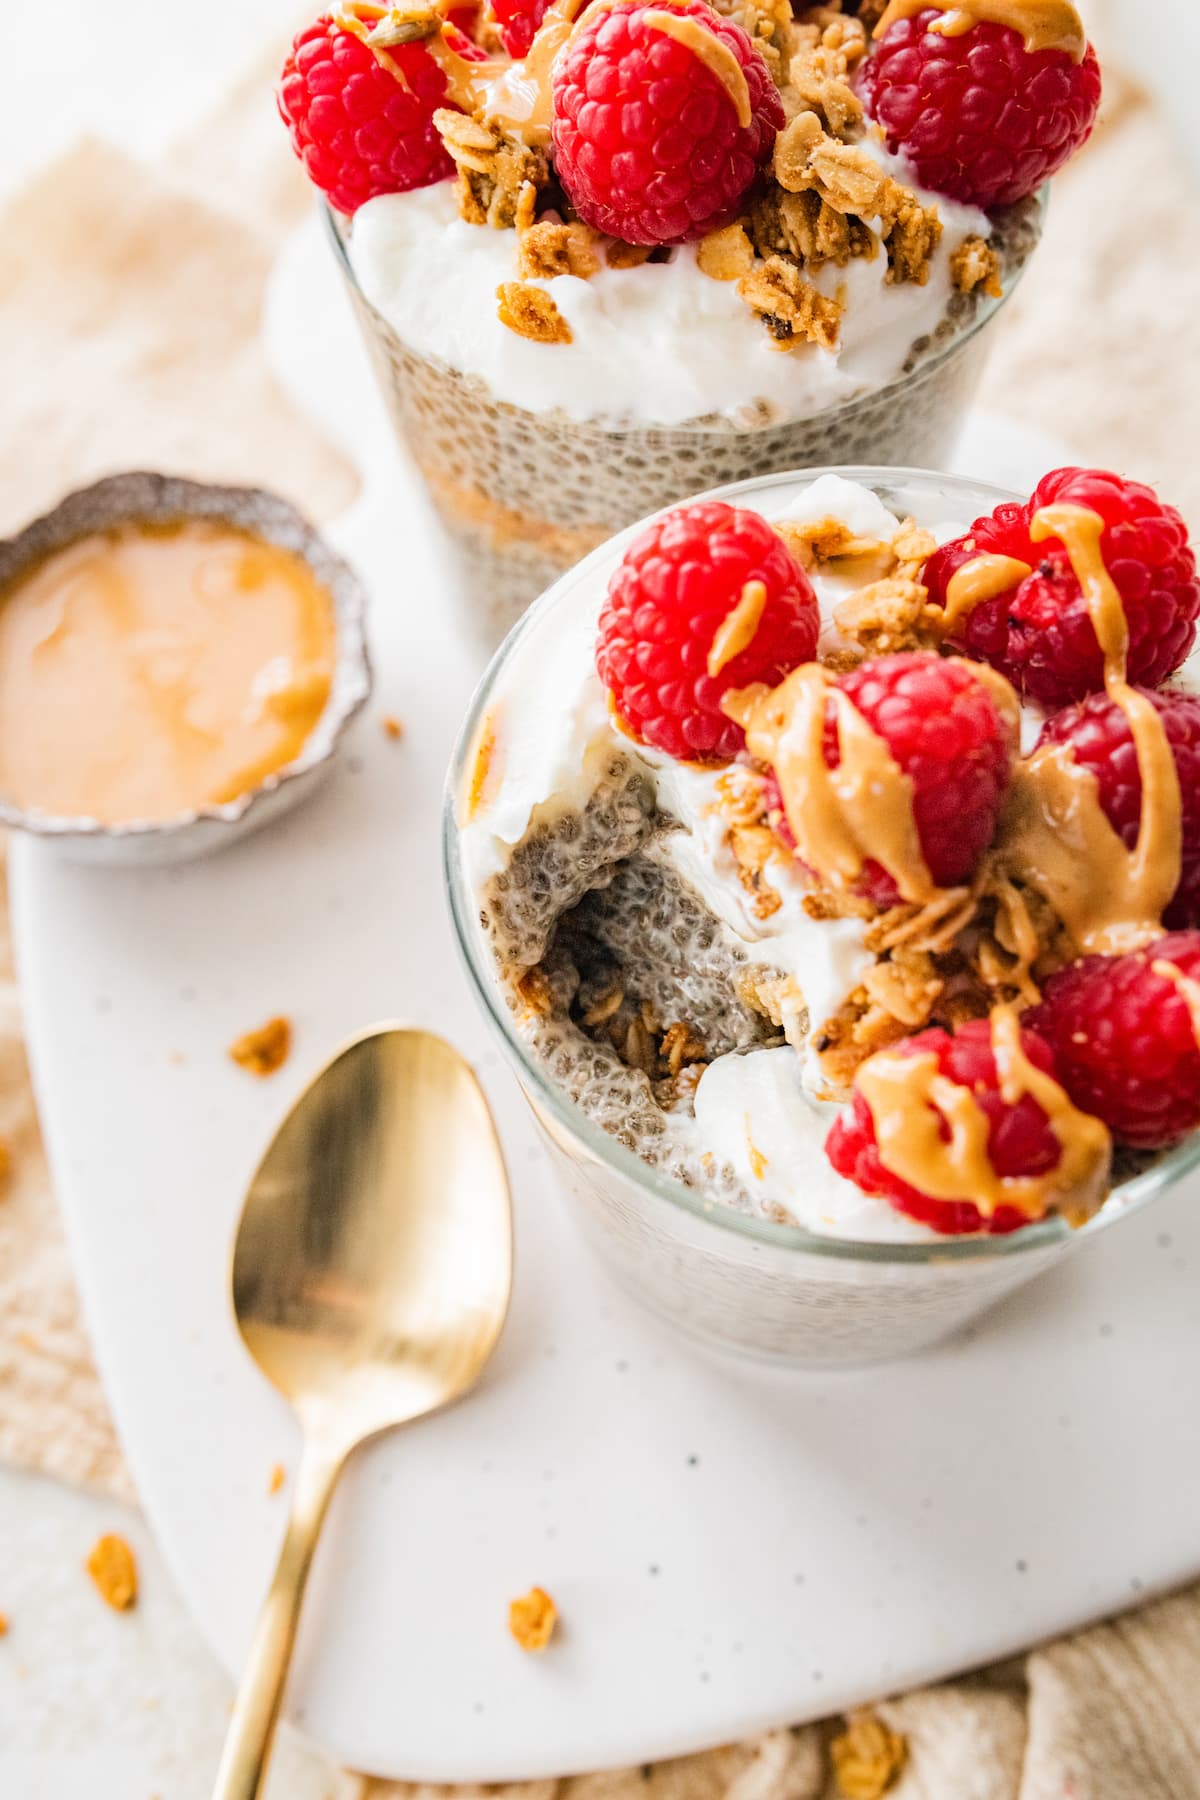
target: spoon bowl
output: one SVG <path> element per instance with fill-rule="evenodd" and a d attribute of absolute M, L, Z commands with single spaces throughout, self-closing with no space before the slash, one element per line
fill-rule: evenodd
<path fill-rule="evenodd" d="M 510 1199 L 502 1157 L 485 1099 L 468 1064 L 443 1040 L 422 1031 L 381 1028 L 352 1041 L 319 1074 L 277 1131 L 250 1184 L 232 1258 L 232 1292 L 235 1321 L 254 1360 L 310 1427 L 318 1421 L 353 1443 L 448 1404 L 472 1386 L 495 1348 L 507 1311 L 512 1267 Z"/>
<path fill-rule="evenodd" d="M 415 1420 L 457 1400 L 476 1383 L 497 1343 L 507 1314 L 512 1275 L 512 1226 L 507 1174 L 487 1103 L 469 1066 L 447 1043 L 429 1033 L 382 1025 L 351 1042 L 317 1075 L 279 1128 L 250 1183 L 233 1253 L 232 1302 L 238 1329 L 258 1367 L 295 1408 L 304 1430 L 304 1448 L 293 1482 L 292 1512 L 278 1564 L 245 1669 L 214 1790 L 214 1800 L 251 1800 L 261 1792 L 313 1551 L 336 1482 L 349 1454 L 378 1433 Z"/>

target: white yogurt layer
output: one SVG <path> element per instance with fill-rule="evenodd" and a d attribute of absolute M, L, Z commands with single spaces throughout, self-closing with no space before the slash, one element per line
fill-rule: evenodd
<path fill-rule="evenodd" d="M 573 334 L 571 344 L 539 345 L 500 324 L 496 288 L 517 277 L 517 233 L 468 224 L 458 214 L 451 181 L 369 201 L 354 217 L 348 252 L 361 290 L 409 348 L 484 382 L 496 398 L 537 413 L 557 409 L 577 420 L 607 419 L 669 425 L 713 414 L 750 419 L 765 402 L 779 419 L 805 417 L 884 385 L 899 374 L 915 341 L 937 329 L 953 292 L 949 260 L 967 237 L 991 235 L 987 215 L 916 187 L 923 204 L 936 206 L 945 229 L 926 284 L 888 284 L 886 251 L 839 268 L 830 264 L 811 277 L 820 289 L 845 301 L 841 346 L 835 353 L 807 344 L 781 353 L 738 295 L 736 282 L 716 281 L 699 270 L 694 247 L 676 248 L 670 261 L 626 269 L 603 267 L 587 281 L 567 274 L 534 283 L 550 292 Z M 911 174 L 870 138 L 862 147 L 911 188 Z"/>
<path fill-rule="evenodd" d="M 783 904 L 765 921 L 751 911 L 715 800 L 720 771 L 686 766 L 659 752 L 635 746 L 614 725 L 594 662 L 598 617 L 615 558 L 608 555 L 537 616 L 513 649 L 496 685 L 489 716 L 496 736 L 496 788 L 482 813 L 461 831 L 465 879 L 477 894 L 506 864 L 531 827 L 585 806 L 615 751 L 638 757 L 654 781 L 660 811 L 679 821 L 680 829 L 659 839 L 661 851 L 724 927 L 728 945 L 750 961 L 796 977 L 815 1033 L 854 991 L 870 961 L 860 920 L 813 921 L 803 909 L 804 887 L 783 847 L 766 871 Z M 711 1063 L 697 1089 L 695 1119 L 669 1118 L 682 1148 L 730 1163 L 765 1213 L 784 1212 L 813 1232 L 859 1239 L 914 1241 L 935 1236 L 837 1176 L 823 1156 L 823 1141 L 838 1108 L 814 1096 L 815 1058 L 801 1046 L 724 1056 Z M 841 520 L 857 535 L 890 541 L 900 522 L 871 490 L 828 474 L 800 489 L 774 488 L 738 501 L 774 519 Z M 964 533 L 972 519 L 947 519 L 919 489 L 902 495 L 903 509 L 943 542 Z M 861 580 L 818 570 L 813 577 L 826 641 L 833 631 L 831 611 Z"/>
<path fill-rule="evenodd" d="M 858 1240 L 922 1243 L 936 1234 L 861 1191 L 834 1171 L 823 1152 L 824 1141 L 837 1108 L 809 1096 L 802 1082 L 800 1061 L 789 1047 L 719 1057 L 705 1072 L 696 1090 L 693 1128 L 699 1147 L 732 1166 L 746 1188 L 765 1206 L 780 1207 L 813 1232 Z"/>

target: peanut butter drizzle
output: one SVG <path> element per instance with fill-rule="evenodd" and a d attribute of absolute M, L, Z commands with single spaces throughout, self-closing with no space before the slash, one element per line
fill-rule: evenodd
<path fill-rule="evenodd" d="M 445 34 L 449 28 L 444 25 L 441 32 L 427 40 L 426 47 L 447 78 L 446 99 L 466 113 L 472 114 L 484 104 L 492 83 L 502 76 L 509 65 L 500 59 L 468 60 L 450 45 Z"/>
<path fill-rule="evenodd" d="M 758 631 L 767 602 L 767 589 L 761 580 L 752 580 L 745 584 L 738 602 L 718 628 L 708 655 L 706 667 L 709 678 L 716 679 L 727 664 L 747 649 Z"/>
<path fill-rule="evenodd" d="M 581 13 L 588 0 L 553 0 L 524 60 L 496 72 L 493 67 L 482 100 L 485 118 L 533 148 L 545 147 L 551 140 L 553 115 L 552 68 L 559 53 L 582 25 Z M 593 0 L 586 13 L 589 22 L 600 13 L 621 4 L 623 0 Z M 672 6 L 685 7 L 691 0 L 658 0 L 657 13 Z"/>
<path fill-rule="evenodd" d="M 1106 686 L 1110 680 L 1124 680 L 1128 647 L 1128 628 L 1123 603 L 1102 557 L 1101 542 L 1106 526 L 1099 513 L 1067 502 L 1041 508 L 1032 519 L 1029 536 L 1036 544 L 1054 538 L 1062 542 L 1079 583 L 1095 634 L 1105 659 Z"/>
<path fill-rule="evenodd" d="M 1027 1003 L 1035 1005 L 1041 994 L 1032 979 L 1032 971 L 1041 953 L 1040 939 L 1023 893 L 1004 877 L 999 875 L 996 882 L 996 937 L 1002 948 L 1007 944 L 1014 961 L 1004 972 L 1008 982 L 1018 990 Z"/>
<path fill-rule="evenodd" d="M 1015 690 L 1003 675 L 988 664 L 969 662 L 968 666 L 975 680 L 986 689 L 1008 733 L 1010 744 L 1014 752 L 1019 748 L 1021 729 L 1021 705 Z"/>
<path fill-rule="evenodd" d="M 486 119 L 519 137 L 531 148 L 542 148 L 550 142 L 553 113 L 551 72 L 556 57 L 570 38 L 585 0 L 556 0 L 547 11 L 524 60 L 513 64 L 488 84 L 483 103 Z"/>
<path fill-rule="evenodd" d="M 1035 543 L 1054 537 L 1062 541 L 1081 588 L 1105 660 L 1106 692 L 1126 714 L 1135 746 L 1142 783 L 1141 817 L 1136 845 L 1129 851 L 1104 815 L 1095 774 L 1076 763 L 1068 745 L 1048 745 L 1016 768 L 998 858 L 1007 871 L 1046 895 L 1081 951 L 1123 952 L 1141 946 L 1161 934 L 1161 916 L 1179 884 L 1182 851 L 1181 796 L 1174 760 L 1160 716 L 1147 698 L 1131 689 L 1125 680 L 1128 628 L 1120 595 L 1105 566 L 1100 548 L 1105 522 L 1091 510 L 1064 503 L 1039 510 L 1030 525 Z"/>
<path fill-rule="evenodd" d="M 375 0 L 339 0 L 331 9 L 331 16 L 339 27 L 365 42 L 388 72 L 408 91 L 409 83 L 391 52 L 409 42 L 422 42 L 442 69 L 447 81 L 446 96 L 450 103 L 471 114 L 484 102 L 488 89 L 509 67 L 507 59 L 467 60 L 445 39 L 449 26 L 443 15 L 453 0 L 430 0 L 429 6 L 380 4 Z"/>
<path fill-rule="evenodd" d="M 499 782 L 500 767 L 498 722 L 494 711 L 485 716 L 478 733 L 460 809 L 460 824 L 470 824 L 492 803 Z"/>
<path fill-rule="evenodd" d="M 1018 559 L 996 554 L 984 554 L 961 566 L 952 578 L 947 588 L 942 631 L 943 638 L 950 637 L 961 623 L 980 605 L 1009 591 L 1032 573 L 1030 565 Z"/>
<path fill-rule="evenodd" d="M 1055 909 L 1080 952 L 1120 953 L 1137 948 L 1161 935 L 1161 914 L 1177 883 L 1155 879 L 1147 859 L 1129 851 L 1109 823 L 1100 802 L 1098 781 L 1093 773 L 1075 762 L 1068 745 L 1049 745 L 1015 770 L 1007 802 L 998 860 L 1008 873 L 1043 894 Z"/>
<path fill-rule="evenodd" d="M 885 34 L 892 24 L 934 7 L 944 15 L 929 28 L 947 37 L 962 36 L 982 21 L 1010 27 L 1020 35 L 1028 52 L 1054 48 L 1067 52 L 1077 64 L 1082 61 L 1087 49 L 1087 38 L 1079 13 L 1069 0 L 948 0 L 891 0 L 873 32 L 876 39 Z"/>
<path fill-rule="evenodd" d="M 749 1162 L 754 1178 L 760 1181 L 763 1180 L 769 1169 L 769 1161 L 753 1140 L 751 1115 L 747 1112 L 743 1114 L 743 1128 Z"/>
<path fill-rule="evenodd" d="M 923 904 L 939 894 L 925 862 L 913 813 L 913 784 L 896 763 L 890 751 L 820 664 L 802 665 L 773 691 L 759 685 L 725 697 L 724 710 L 743 725 L 751 754 L 774 767 L 799 858 L 827 885 L 842 890 L 855 884 L 868 860 L 878 861 L 892 876 L 904 900 Z M 823 749 L 827 708 L 833 704 L 842 760 L 835 770 L 826 765 Z"/>
<path fill-rule="evenodd" d="M 999 1007 L 991 1016 L 992 1045 L 1003 1099 L 1012 1106 L 1027 1095 L 1041 1107 L 1062 1152 L 1057 1167 L 1039 1176 L 999 1177 L 989 1155 L 989 1121 L 972 1092 L 941 1074 L 935 1054 L 904 1056 L 884 1051 L 871 1057 L 856 1071 L 855 1084 L 871 1111 L 881 1162 L 897 1178 L 942 1202 L 969 1201 L 988 1219 L 1002 1206 L 1014 1208 L 1031 1221 L 1057 1210 L 1072 1224 L 1082 1223 L 1098 1209 L 1107 1191 L 1111 1160 L 1111 1137 L 1101 1121 L 1078 1110 L 1055 1079 L 1032 1064 L 1022 1048 L 1018 1015 L 1012 1007 Z M 943 1122 L 950 1132 L 949 1142 L 942 1137 Z"/>
<path fill-rule="evenodd" d="M 1200 982 L 1190 977 L 1166 959 L 1157 959 L 1150 964 L 1153 972 L 1172 983 L 1188 1010 L 1194 1036 L 1200 1049 Z"/>
<path fill-rule="evenodd" d="M 698 58 L 723 87 L 734 107 L 740 128 L 746 129 L 751 123 L 752 111 L 746 75 L 733 51 L 709 28 L 699 19 L 656 9 L 642 15 L 645 27 L 660 31 L 680 42 Z"/>

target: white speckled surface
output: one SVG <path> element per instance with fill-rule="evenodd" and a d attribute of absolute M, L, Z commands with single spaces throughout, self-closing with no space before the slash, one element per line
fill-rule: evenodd
<path fill-rule="evenodd" d="M 469 1407 L 375 1448 L 341 1497 L 319 1565 L 292 1696 L 294 1714 L 346 1759 L 389 1773 L 485 1779 L 647 1759 L 843 1705 L 1008 1651 L 1200 1568 L 1188 1379 L 1200 1365 L 1200 1310 L 1187 1266 L 1200 1258 L 1200 1215 L 1180 1193 L 1034 1288 L 973 1339 L 905 1367 L 832 1378 L 783 1375 L 701 1356 L 629 1306 L 585 1258 L 453 964 L 435 882 L 436 788 L 471 674 L 441 608 L 446 586 L 422 513 L 365 399 L 354 432 L 376 484 L 335 535 L 374 585 L 381 710 L 395 710 L 411 728 L 398 748 L 365 721 L 353 760 L 309 809 L 226 858 L 181 871 L 131 876 L 65 869 L 28 850 L 17 859 L 15 902 L 48 1135 L 106 1378 L 151 1520 L 202 1628 L 232 1666 L 241 1657 L 283 1518 L 265 1495 L 266 1470 L 295 1453 L 290 1421 L 242 1355 L 219 1299 L 239 1184 L 285 1100 L 339 1037 L 371 1016 L 397 1011 L 445 1030 L 475 1057 L 498 1104 L 516 1180 L 521 1252 L 515 1312 L 491 1382 Z M 270 324 L 288 363 L 321 329 L 329 271 L 312 234 L 288 254 Z M 272 1087 L 249 1083 L 221 1057 L 235 1031 L 280 1006 L 297 1018 L 297 1054 Z M 507 1598 L 536 1579 L 556 1593 L 568 1625 L 554 1657 L 536 1665 L 516 1654 L 502 1629 Z M 1020 485 L 1054 453 L 990 422 L 964 454 L 975 471 Z M 309 397 L 335 430 L 363 374 L 348 338 Z"/>
<path fill-rule="evenodd" d="M 232 1690 L 185 1612 L 144 1521 L 129 1510 L 35 1477 L 0 1470 L 0 1603 L 11 1624 L 0 1646 L 0 1795 L 19 1800 L 202 1800 L 210 1791 Z M 136 1549 L 142 1580 L 141 1600 L 133 1613 L 117 1616 L 101 1603 L 82 1567 L 95 1538 L 104 1530 L 121 1531 Z M 359 1783 L 333 1774 L 326 1761 L 287 1732 L 281 1741 L 269 1793 L 287 1800 L 354 1800 Z"/>

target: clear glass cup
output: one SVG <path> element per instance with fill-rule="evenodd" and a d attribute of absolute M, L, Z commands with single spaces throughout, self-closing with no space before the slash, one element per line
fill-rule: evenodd
<path fill-rule="evenodd" d="M 738 1213 L 646 1162 L 594 1122 L 550 1078 L 517 1028 L 467 881 L 458 840 L 458 802 L 482 721 L 498 697 L 515 656 L 557 610 L 578 603 L 615 564 L 641 523 L 601 547 L 551 588 L 514 630 L 484 676 L 465 720 L 449 773 L 444 820 L 444 872 L 456 934 L 475 996 L 498 1034 L 507 1061 L 526 1096 L 588 1241 L 630 1292 L 686 1333 L 722 1347 L 804 1366 L 847 1366 L 883 1361 L 925 1348 L 960 1328 L 1038 1274 L 1056 1265 L 1200 1166 L 1200 1133 L 1120 1184 L 1100 1214 L 1078 1231 L 1055 1218 L 1008 1236 L 896 1244 L 838 1239 Z M 865 484 L 903 513 L 913 490 L 945 502 L 945 518 L 969 521 L 1014 496 L 991 486 L 921 471 L 853 467 L 805 471 L 727 486 L 706 497 L 741 501 L 832 472 Z"/>
<path fill-rule="evenodd" d="M 997 227 L 1007 246 L 1005 298 L 957 295 L 938 332 L 914 345 L 905 373 L 878 389 L 810 416 L 741 427 L 720 416 L 660 427 L 576 421 L 559 412 L 531 412 L 494 398 L 482 382 L 409 348 L 362 292 L 347 249 L 345 223 L 327 211 L 330 234 L 395 429 L 415 460 L 464 569 L 471 624 L 494 647 L 538 594 L 598 545 L 645 514 L 707 488 L 810 465 L 848 463 L 867 456 L 877 465 L 934 467 L 945 460 L 977 388 L 991 339 L 986 330 L 1014 290 L 1042 233 L 1045 193 L 1033 204 L 1009 215 Z"/>

